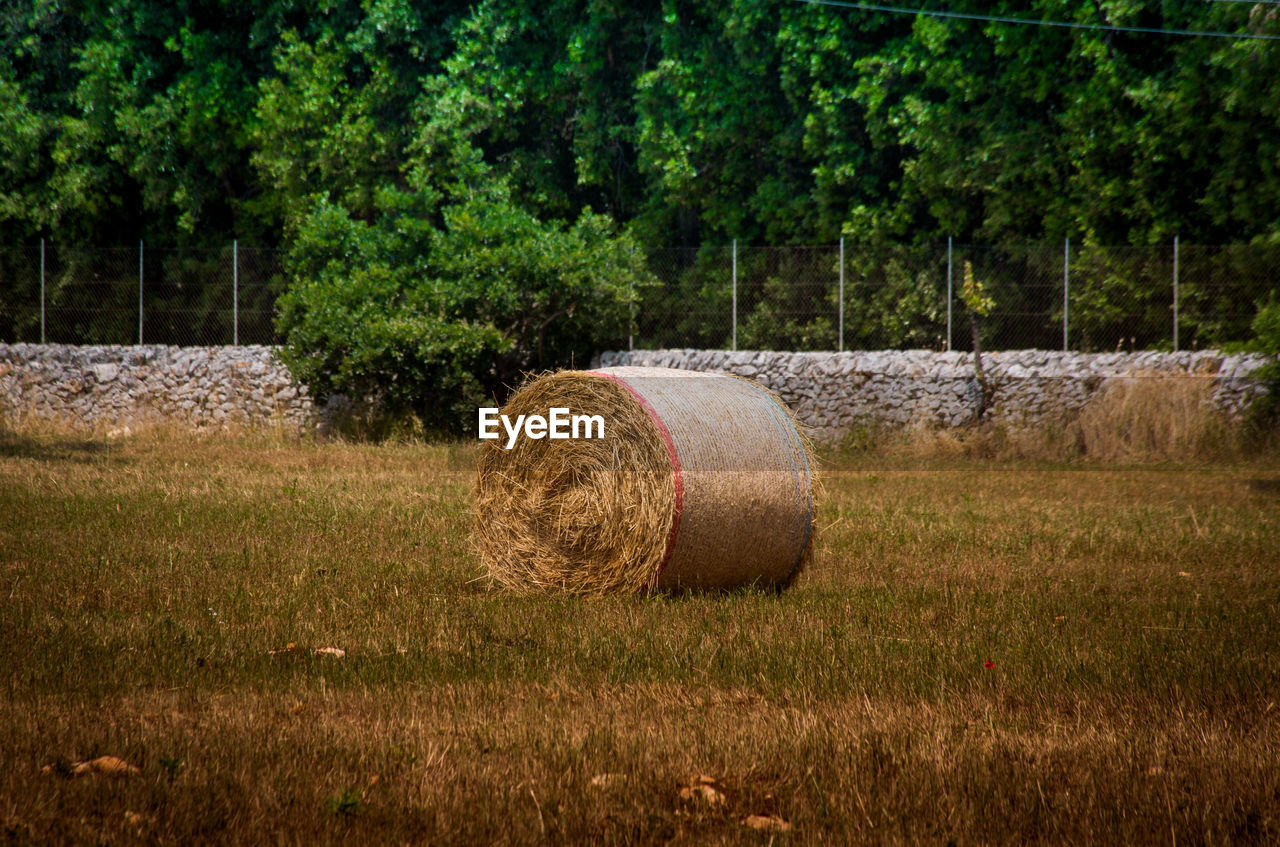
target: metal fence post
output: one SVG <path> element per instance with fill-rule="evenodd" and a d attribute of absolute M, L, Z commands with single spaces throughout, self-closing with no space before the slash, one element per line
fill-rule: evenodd
<path fill-rule="evenodd" d="M 1070 241 L 1069 236 L 1064 239 L 1064 264 L 1063 287 L 1063 352 L 1069 351 L 1069 245 Z"/>
<path fill-rule="evenodd" d="M 233 346 L 238 346 L 238 239 L 233 239 Z"/>
<path fill-rule="evenodd" d="M 736 352 L 737 346 L 737 239 L 735 238 L 732 243 L 732 334 L 731 349 Z"/>
<path fill-rule="evenodd" d="M 139 247 L 139 295 L 138 304 L 139 308 L 138 341 L 139 346 L 143 346 L 143 329 L 144 307 L 143 293 L 144 267 L 144 243 L 140 238 Z"/>
<path fill-rule="evenodd" d="M 952 258 L 952 237 L 948 235 L 947 268 L 947 343 L 946 348 L 947 352 L 952 352 L 952 314 L 953 292 L 953 280 L 952 273 L 953 269 Z"/>
<path fill-rule="evenodd" d="M 46 307 L 45 303 L 46 279 L 45 246 L 45 239 L 42 238 L 40 244 L 40 342 L 42 345 L 46 343 Z"/>
<path fill-rule="evenodd" d="M 839 301 L 838 334 L 839 338 L 838 343 L 838 351 L 843 353 L 844 347 L 844 296 L 845 274 L 845 248 L 843 235 L 839 242 Z"/>
<path fill-rule="evenodd" d="M 1179 237 L 1175 234 L 1173 256 L 1173 351 L 1178 352 L 1179 346 Z"/>

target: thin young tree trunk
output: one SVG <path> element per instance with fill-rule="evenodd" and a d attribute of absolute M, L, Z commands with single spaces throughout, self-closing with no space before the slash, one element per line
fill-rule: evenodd
<path fill-rule="evenodd" d="M 979 394 L 978 405 L 975 416 L 975 421 L 981 421 L 990 404 L 992 397 L 992 391 L 984 371 L 981 355 L 980 328 L 980 316 L 975 312 L 971 311 L 971 327 L 975 373 L 979 388 Z"/>

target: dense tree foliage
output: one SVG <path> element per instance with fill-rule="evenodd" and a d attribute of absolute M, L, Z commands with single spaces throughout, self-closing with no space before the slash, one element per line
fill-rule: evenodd
<path fill-rule="evenodd" d="M 562 361 L 618 334 L 619 291 L 647 285 L 630 250 L 673 245 L 830 243 L 842 235 L 866 245 L 1057 241 L 1069 235 L 1077 244 L 1238 243 L 1280 244 L 1280 41 L 1170 35 L 899 15 L 784 0 L 434 0 L 331 0 L 309 5 L 287 0 L 111 0 L 0 0 L 0 242 L 18 245 L 46 236 L 62 243 L 222 246 L 231 238 L 287 249 L 294 283 L 282 310 L 282 330 L 319 345 L 315 315 L 366 294 L 390 305 L 374 332 L 406 337 L 414 320 L 442 321 L 421 343 L 458 345 L 460 358 L 502 380 L 520 366 Z M 1119 27 L 1280 36 L 1280 6 L 1195 0 L 995 3 L 952 0 L 949 11 Z M 600 269 L 626 267 L 617 284 L 585 300 L 582 250 L 602 254 Z M 880 288 L 887 303 L 915 298 L 918 284 L 908 273 Z M 764 312 L 743 329 L 767 341 L 786 322 Z M 1105 314 L 1108 291 L 1081 292 Z M 992 278 L 996 299 L 1017 297 Z M 355 363 L 333 363 L 324 372 L 336 376 Z M 695 272 L 684 295 L 702 296 Z M 489 349 L 484 368 L 466 358 Z M 830 326 L 800 328 L 829 339 Z"/>
<path fill-rule="evenodd" d="M 317 5 L 292 2 L 4 0 L 0 16 L 0 232 L 7 244 L 44 235 L 85 243 L 225 243 L 227 236 L 291 244 L 290 227 L 318 196 L 366 217 L 384 187 L 409 192 L 499 176 L 517 203 L 537 215 L 572 220 L 587 208 L 633 226 L 647 244 L 829 242 L 841 232 L 867 239 L 999 241 L 1073 236 L 1102 243 L 1229 242 L 1275 237 L 1280 228 L 1280 42 L 1057 28 L 879 13 L 796 2 L 745 0 L 614 2 L 331 0 Z M 948 10 L 1092 24 L 1280 35 L 1280 12 L 1273 5 L 1201 2 L 960 3 Z"/>

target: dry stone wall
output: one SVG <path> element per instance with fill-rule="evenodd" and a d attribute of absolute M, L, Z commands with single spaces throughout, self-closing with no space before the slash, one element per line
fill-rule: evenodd
<path fill-rule="evenodd" d="M 916 350 L 832 353 L 736 352 L 685 349 L 604 353 L 597 360 L 599 366 L 659 366 L 731 373 L 757 380 L 775 390 L 822 441 L 838 442 L 856 427 L 956 427 L 974 422 L 981 394 L 974 373 L 972 354 Z M 1210 381 L 1213 403 L 1230 415 L 1237 416 L 1261 388 L 1248 374 L 1269 359 L 1254 355 L 1225 355 L 1216 351 L 1091 354 L 1027 350 L 983 354 L 983 364 L 995 394 L 983 418 L 1013 429 L 1036 426 L 1077 416 L 1094 395 L 1116 380 L 1183 375 Z"/>
<path fill-rule="evenodd" d="M 73 346 L 66 345 L 0 344 L 0 415 L 6 419 L 35 418 L 80 428 L 119 428 L 157 423 L 199 428 L 280 426 L 301 429 L 316 425 L 318 417 L 304 386 L 298 386 L 271 347 Z"/>
<path fill-rule="evenodd" d="M 325 429 L 346 409 L 341 397 L 320 409 L 279 360 L 273 347 L 88 346 L 0 344 L 0 419 L 40 418 L 82 428 L 108 429 L 154 423 L 200 428 L 281 426 L 298 430 Z M 962 426 L 974 421 L 979 397 L 971 354 L 904 351 L 828 353 L 686 350 L 606 352 L 594 364 L 660 366 L 732 373 L 759 380 L 779 393 L 822 441 L 838 441 L 856 427 Z M 986 418 L 1014 428 L 1033 426 L 1077 415 L 1095 394 L 1117 380 L 1177 374 L 1209 381 L 1214 404 L 1236 416 L 1262 388 L 1248 376 L 1268 358 L 1254 355 L 1226 355 L 1216 352 L 1083 354 L 1028 350 L 984 354 L 985 367 L 995 390 Z"/>

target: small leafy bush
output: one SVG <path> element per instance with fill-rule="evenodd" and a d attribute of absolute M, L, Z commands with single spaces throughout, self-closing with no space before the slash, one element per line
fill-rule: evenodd
<path fill-rule="evenodd" d="M 625 336 L 633 297 L 654 283 L 628 237 L 616 234 L 609 218 L 585 213 L 572 225 L 542 221 L 502 196 L 482 196 L 445 208 L 439 229 L 408 216 L 369 223 L 353 218 L 344 208 L 323 202 L 300 224 L 291 254 L 292 285 L 279 302 L 278 328 L 286 340 L 282 358 L 318 399 L 337 394 L 374 403 L 388 416 L 415 416 L 428 431 L 459 433 L 474 426 L 476 406 L 499 400 L 529 371 L 567 365 L 585 365 L 596 350 Z"/>
<path fill-rule="evenodd" d="M 1250 406 L 1247 416 L 1247 424 L 1255 435 L 1271 435 L 1280 424 L 1280 358 L 1264 365 L 1253 372 L 1253 377 L 1266 387 L 1266 393 L 1257 396 Z M 1273 294 L 1266 303 L 1261 304 L 1251 326 L 1254 336 L 1248 347 L 1250 351 L 1280 357 L 1280 301 Z"/>
<path fill-rule="evenodd" d="M 339 792 L 331 797 L 329 803 L 330 812 L 335 816 L 344 817 L 353 817 L 361 814 L 364 809 L 365 804 L 361 793 L 350 788 L 344 788 Z"/>

